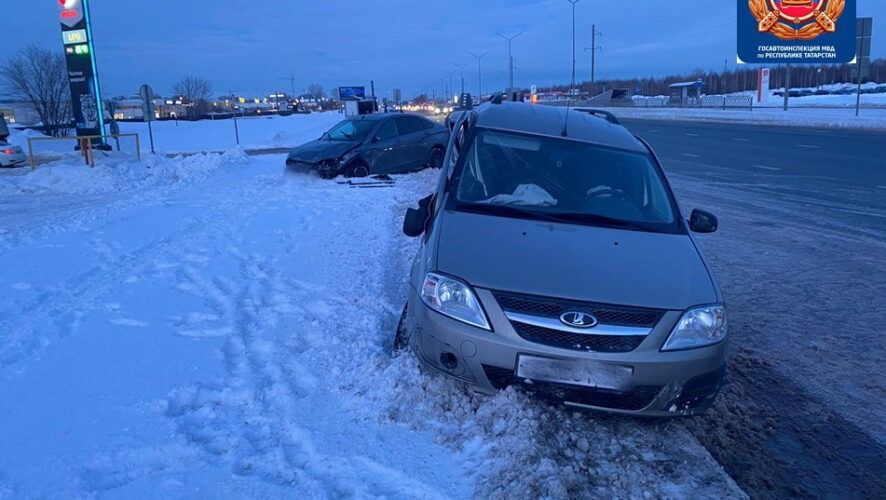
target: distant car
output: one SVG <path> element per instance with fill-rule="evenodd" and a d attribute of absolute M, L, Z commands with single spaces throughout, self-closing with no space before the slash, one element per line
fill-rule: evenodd
<path fill-rule="evenodd" d="M 14 167 L 24 165 L 28 159 L 20 146 L 14 146 L 0 140 L 0 167 Z"/>
<path fill-rule="evenodd" d="M 286 161 L 287 169 L 297 171 L 315 171 L 327 179 L 342 175 L 349 177 L 364 177 L 369 175 L 410 172 L 429 167 L 438 168 L 442 165 L 449 134 L 447 127 L 417 115 L 396 113 L 392 114 L 374 114 L 346 119 L 328 131 L 319 139 L 292 149 Z"/>
<path fill-rule="evenodd" d="M 653 150 L 603 110 L 576 110 L 497 101 L 454 115 L 453 130 L 437 190 L 407 212 L 403 233 L 422 239 L 409 276 L 408 301 L 394 339 L 394 352 L 410 348 L 424 366 L 467 383 L 485 394 L 510 386 L 573 406 L 633 415 L 668 416 L 701 414 L 713 403 L 724 377 L 727 330 L 725 303 L 719 287 L 691 234 L 716 232 L 719 223 L 712 214 L 696 209 L 685 219 Z"/>

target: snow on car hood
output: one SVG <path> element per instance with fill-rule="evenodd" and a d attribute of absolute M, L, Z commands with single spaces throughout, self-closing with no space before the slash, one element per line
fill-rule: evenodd
<path fill-rule="evenodd" d="M 357 146 L 358 142 L 348 141 L 331 141 L 322 139 L 309 142 L 292 149 L 289 154 L 289 158 L 293 160 L 313 163 L 324 160 L 334 159 L 338 158 Z"/>
<path fill-rule="evenodd" d="M 475 287 L 553 297 L 613 304 L 679 310 L 695 305 L 712 303 L 718 301 L 718 295 L 704 263 L 690 238 L 685 235 L 651 233 L 533 221 L 451 211 L 447 211 L 443 216 L 437 252 L 437 270 L 465 280 Z"/>

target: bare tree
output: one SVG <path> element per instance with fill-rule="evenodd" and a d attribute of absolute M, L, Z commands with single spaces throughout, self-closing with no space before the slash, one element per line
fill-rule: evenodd
<path fill-rule="evenodd" d="M 212 85 L 209 81 L 203 78 L 191 76 L 185 76 L 173 85 L 172 90 L 173 94 L 179 96 L 192 105 L 190 109 L 196 114 L 200 114 L 208 111 L 209 106 L 209 102 L 213 90 Z"/>
<path fill-rule="evenodd" d="M 326 97 L 326 93 L 324 89 L 321 85 L 315 83 L 308 86 L 306 93 L 316 100 L 320 100 Z"/>
<path fill-rule="evenodd" d="M 44 126 L 47 133 L 55 137 L 67 135 L 72 118 L 70 98 L 70 90 L 66 66 L 63 56 L 52 51 L 46 50 L 34 45 L 30 45 L 0 67 L 0 72 L 6 91 L 14 97 L 30 103 Z"/>

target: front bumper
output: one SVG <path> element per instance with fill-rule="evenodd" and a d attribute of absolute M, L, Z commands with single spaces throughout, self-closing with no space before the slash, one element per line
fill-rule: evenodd
<path fill-rule="evenodd" d="M 574 406 L 623 414 L 647 416 L 672 416 L 700 414 L 710 407 L 719 391 L 725 374 L 725 341 L 710 347 L 674 352 L 661 352 L 660 348 L 681 315 L 681 311 L 668 311 L 642 343 L 634 351 L 613 353 L 575 351 L 529 342 L 518 335 L 489 290 L 475 289 L 495 331 L 489 332 L 454 320 L 428 308 L 422 303 L 415 289 L 410 288 L 407 323 L 410 347 L 426 367 L 468 383 L 479 392 L 491 394 L 510 385 L 518 386 L 537 396 Z M 589 387 L 545 380 L 529 380 L 516 376 L 519 356 L 528 356 L 586 363 L 591 366 L 600 366 L 605 370 L 616 369 L 625 374 L 614 386 Z"/>
<path fill-rule="evenodd" d="M 306 162 L 290 158 L 287 158 L 286 163 L 287 170 L 295 172 L 310 173 L 315 172 L 323 177 L 328 178 L 334 177 L 340 173 L 339 163 L 336 161 Z"/>

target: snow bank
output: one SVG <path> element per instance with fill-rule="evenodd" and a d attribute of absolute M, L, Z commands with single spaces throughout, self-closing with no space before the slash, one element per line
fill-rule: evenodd
<path fill-rule="evenodd" d="M 203 153 L 184 157 L 170 158 L 148 155 L 141 161 L 125 156 L 107 158 L 101 158 L 93 168 L 77 161 L 59 161 L 40 166 L 33 171 L 27 170 L 22 171 L 23 175 L 8 175 L 0 176 L 0 195 L 33 194 L 39 193 L 92 194 L 126 191 L 156 185 L 166 185 L 189 179 L 201 177 L 223 166 L 242 162 L 246 155 L 242 149 L 236 149 L 223 154 L 209 154 Z"/>

